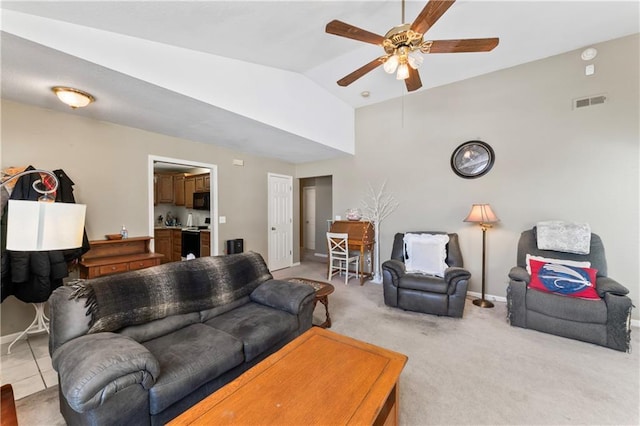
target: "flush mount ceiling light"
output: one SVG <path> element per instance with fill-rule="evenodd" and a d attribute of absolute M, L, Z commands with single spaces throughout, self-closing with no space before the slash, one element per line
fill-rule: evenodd
<path fill-rule="evenodd" d="M 582 52 L 581 55 L 582 60 L 587 61 L 594 59 L 597 55 L 597 49 L 593 48 L 594 47 L 589 47 Z"/>
<path fill-rule="evenodd" d="M 57 86 L 52 88 L 52 90 L 62 102 L 68 105 L 73 109 L 86 106 L 95 101 L 95 98 L 90 94 L 81 90 L 73 88 Z"/>

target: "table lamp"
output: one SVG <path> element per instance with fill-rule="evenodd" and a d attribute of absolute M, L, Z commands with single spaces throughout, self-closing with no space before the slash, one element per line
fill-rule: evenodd
<path fill-rule="evenodd" d="M 482 288 L 481 299 L 477 299 L 473 300 L 472 304 L 485 308 L 490 308 L 494 307 L 493 303 L 485 299 L 485 274 L 486 252 L 486 230 L 492 226 L 492 224 L 498 222 L 499 220 L 492 210 L 489 204 L 473 204 L 470 212 L 464 220 L 466 222 L 476 223 L 480 225 L 483 234 L 482 243 Z"/>

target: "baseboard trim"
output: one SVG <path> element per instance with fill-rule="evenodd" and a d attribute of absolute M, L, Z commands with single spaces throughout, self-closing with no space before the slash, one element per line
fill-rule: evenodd
<path fill-rule="evenodd" d="M 319 253 L 314 253 L 314 256 L 326 258 L 329 256 L 327 254 Z"/>
<path fill-rule="evenodd" d="M 501 302 L 505 302 L 506 304 L 506 297 L 504 297 L 492 295 L 485 294 L 485 300 Z M 481 298 L 481 293 L 468 291 L 467 294 L 474 297 Z"/>

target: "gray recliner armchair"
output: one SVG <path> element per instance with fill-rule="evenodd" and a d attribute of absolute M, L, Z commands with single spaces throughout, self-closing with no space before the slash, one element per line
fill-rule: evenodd
<path fill-rule="evenodd" d="M 535 227 L 522 233 L 519 240 L 517 252 L 517 265 L 509 273 L 510 280 L 507 291 L 508 320 L 512 326 L 527 328 L 600 345 L 621 351 L 629 350 L 630 334 L 630 318 L 633 305 L 631 299 L 627 297 L 628 289 L 607 276 L 607 267 L 603 243 L 598 235 L 591 233 L 589 254 L 585 255 L 538 249 Z M 526 268 L 526 254 L 548 258 L 591 262 L 591 267 L 597 269 L 596 280 L 596 292 L 600 299 L 588 300 L 549 293 L 529 288 L 531 277 Z"/>
<path fill-rule="evenodd" d="M 457 234 L 453 233 L 449 234 L 449 241 L 446 246 L 447 256 L 445 261 L 447 265 L 443 278 L 435 276 L 406 272 L 405 263 L 404 233 L 396 233 L 392 250 L 391 259 L 382 263 L 384 300 L 386 305 L 412 311 L 443 316 L 462 317 L 468 285 L 471 274 L 464 267 Z M 411 234 L 447 234 L 443 232 L 435 232 L 419 231 Z"/>

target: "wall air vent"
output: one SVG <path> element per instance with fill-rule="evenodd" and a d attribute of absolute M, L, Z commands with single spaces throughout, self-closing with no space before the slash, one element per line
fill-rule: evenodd
<path fill-rule="evenodd" d="M 573 102 L 573 109 L 576 109 L 600 104 L 604 104 L 607 99 L 606 95 L 596 95 L 584 98 L 574 99 Z"/>

